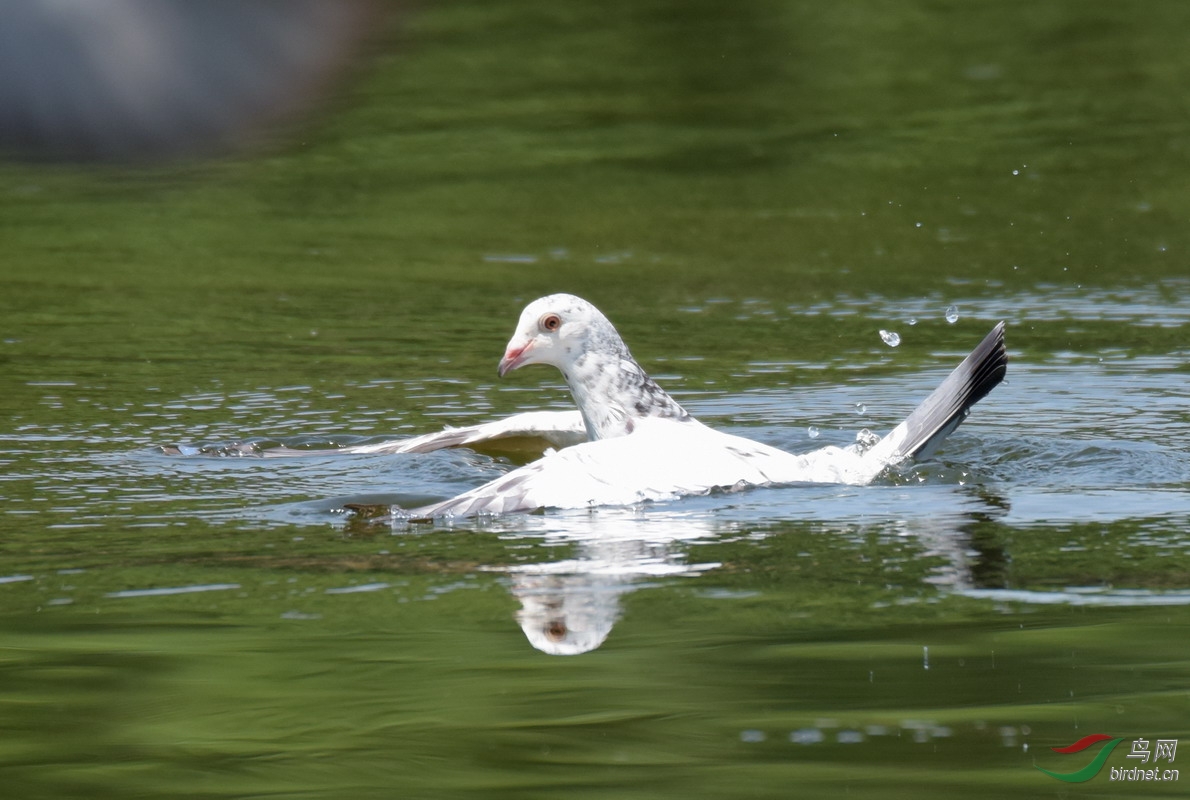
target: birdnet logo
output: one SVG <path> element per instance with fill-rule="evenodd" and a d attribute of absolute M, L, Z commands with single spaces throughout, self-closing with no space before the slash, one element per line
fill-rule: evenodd
<path fill-rule="evenodd" d="M 1157 739 L 1152 742 L 1148 739 L 1139 738 L 1132 741 L 1132 747 L 1126 758 L 1137 759 L 1140 764 L 1149 764 L 1151 759 L 1153 767 L 1111 767 L 1109 775 L 1111 781 L 1178 781 L 1180 770 L 1156 767 L 1156 763 L 1163 759 L 1168 763 L 1174 763 L 1178 739 Z M 1058 780 L 1070 783 L 1079 783 L 1087 781 L 1099 774 L 1110 754 L 1125 739 L 1100 733 L 1088 735 L 1068 746 L 1050 748 L 1056 752 L 1064 754 L 1078 753 L 1106 741 L 1092 761 L 1082 768 L 1073 772 L 1061 773 L 1037 767 L 1042 772 Z"/>

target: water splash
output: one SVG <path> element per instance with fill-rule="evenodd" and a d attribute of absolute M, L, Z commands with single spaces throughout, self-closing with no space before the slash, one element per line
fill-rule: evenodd
<path fill-rule="evenodd" d="M 856 442 L 861 452 L 865 451 L 879 442 L 881 437 L 868 429 L 865 428 L 856 433 Z"/>
<path fill-rule="evenodd" d="M 885 344 L 891 347 L 896 347 L 901 343 L 901 338 L 899 334 L 893 331 L 881 329 L 879 332 L 880 337 Z"/>

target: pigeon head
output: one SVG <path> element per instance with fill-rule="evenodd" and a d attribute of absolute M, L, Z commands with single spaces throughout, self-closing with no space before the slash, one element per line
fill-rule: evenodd
<path fill-rule="evenodd" d="M 524 309 L 498 368 L 500 376 L 527 364 L 548 364 L 560 369 L 582 415 L 589 439 L 594 440 L 629 434 L 635 429 L 635 421 L 645 417 L 689 418 L 686 412 L 649 377 L 635 360 L 609 320 L 589 302 L 570 294 L 555 294 L 535 300 Z"/>
<path fill-rule="evenodd" d="M 590 303 L 576 296 L 567 294 L 554 294 L 535 300 L 524 309 L 517 324 L 516 331 L 508 343 L 505 354 L 499 363 L 498 372 L 501 377 L 522 366 L 533 364 L 553 365 L 566 375 L 575 361 L 596 350 L 619 357 L 627 355 L 627 350 L 614 328 L 604 315 Z"/>

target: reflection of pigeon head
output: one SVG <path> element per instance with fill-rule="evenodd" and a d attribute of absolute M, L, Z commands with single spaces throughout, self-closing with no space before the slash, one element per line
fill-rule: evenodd
<path fill-rule="evenodd" d="M 681 549 L 671 550 L 675 542 L 698 540 L 714 532 L 707 519 L 662 514 L 642 515 L 626 510 L 606 510 L 599 512 L 549 517 L 549 540 L 578 544 L 576 558 L 514 566 L 508 570 L 512 581 L 511 592 L 522 603 L 516 618 L 531 645 L 550 655 L 578 655 L 601 647 L 620 616 L 620 596 L 640 588 L 642 581 L 665 576 L 694 575 L 721 566 L 717 563 L 686 564 Z"/>
<path fill-rule="evenodd" d="M 608 636 L 620 613 L 619 594 L 632 589 L 631 583 L 608 576 L 588 574 L 551 575 L 529 574 L 514 574 L 513 594 L 523 603 L 517 619 L 530 643 L 538 650 L 553 655 L 575 655 L 591 651 L 600 646 Z"/>

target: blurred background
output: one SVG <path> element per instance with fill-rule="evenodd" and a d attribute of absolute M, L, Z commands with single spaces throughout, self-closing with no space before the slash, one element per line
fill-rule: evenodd
<path fill-rule="evenodd" d="M 1182 247 L 1184 134 L 1178 3 L 1151 4 L 1141 13 L 1107 4 L 911 5 L 897 12 L 859 2 L 833 11 L 798 3 L 627 4 L 560 10 L 513 2 L 492 10 L 465 3 L 412 11 L 347 3 L 154 3 L 57 1 L 6 4 L 3 134 L 10 153 L 45 160 L 116 159 L 117 166 L 5 167 L 4 220 L 12 280 L 47 274 L 127 288 L 200 289 L 218 294 L 194 310 L 250 304 L 245 288 L 325 281 L 340 302 L 375 302 L 371 283 L 381 275 L 400 287 L 383 298 L 387 309 L 449 286 L 505 286 L 525 295 L 564 285 L 582 292 L 648 271 L 660 292 L 697 297 L 731 276 L 775 289 L 783 300 L 834 296 L 841 291 L 920 291 L 959 271 L 970 280 L 1102 282 L 1166 274 Z M 122 313 L 152 312 L 126 296 Z M 203 160 L 184 157 L 195 149 L 217 155 Z"/>
<path fill-rule="evenodd" d="M 95 3 L 72 0 L 36 0 L 3 4 L 4 26 L 0 34 L 0 70 L 6 76 L 0 100 L 0 145 L 14 155 L 35 160 L 98 161 L 103 160 L 146 161 L 194 154 L 245 144 L 256 130 L 305 113 L 355 58 L 381 7 L 358 0 L 337 3 L 265 0 L 188 3 L 179 1 L 111 0 Z"/>

